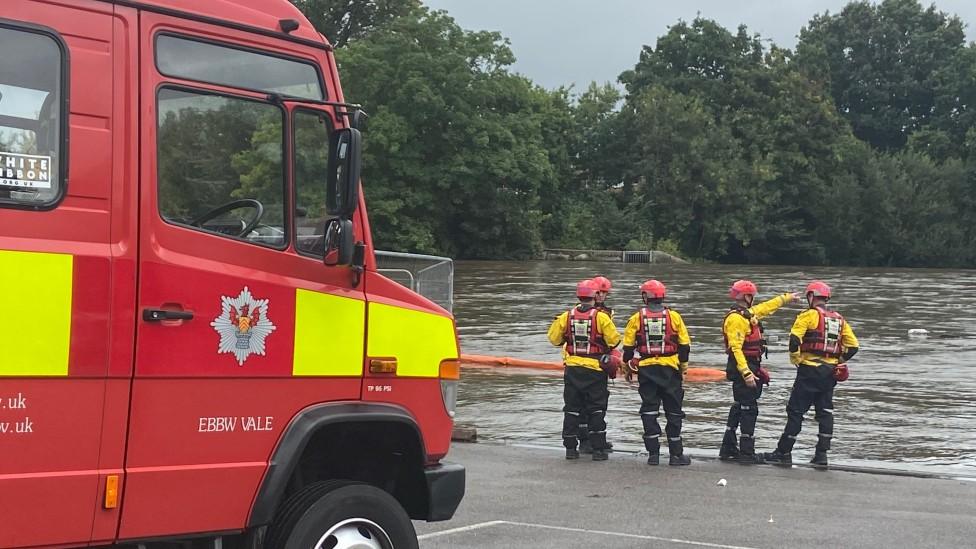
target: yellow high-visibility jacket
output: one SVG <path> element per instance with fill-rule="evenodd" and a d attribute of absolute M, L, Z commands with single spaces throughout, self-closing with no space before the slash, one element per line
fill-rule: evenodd
<path fill-rule="evenodd" d="M 598 311 L 596 315 L 597 331 L 601 336 L 609 349 L 616 347 L 621 342 L 621 337 L 609 315 L 602 311 Z M 565 344 L 565 334 L 567 327 L 569 312 L 567 311 L 556 317 L 548 329 L 548 339 L 555 346 L 561 346 Z M 565 366 L 578 366 L 601 371 L 598 359 L 573 355 L 569 355 L 564 352 L 563 357 Z"/>
<path fill-rule="evenodd" d="M 790 294 L 782 294 L 764 302 L 754 305 L 748 309 L 752 316 L 750 320 L 739 314 L 730 314 L 726 316 L 723 326 L 723 331 L 727 344 L 727 352 L 731 353 L 735 359 L 737 369 L 744 379 L 748 379 L 752 374 L 748 367 L 747 361 L 742 351 L 743 342 L 752 329 L 752 324 L 757 323 L 764 318 L 769 316 L 791 300 Z"/>
<path fill-rule="evenodd" d="M 808 309 L 798 314 L 790 332 L 790 336 L 794 336 L 802 342 L 804 336 L 808 330 L 817 330 L 820 321 L 819 312 L 815 309 Z M 817 366 L 821 363 L 836 364 L 840 362 L 840 358 L 823 356 L 815 353 L 798 351 L 790 353 L 790 360 L 794 365 Z M 850 349 L 859 347 L 859 343 L 849 323 L 845 317 L 841 333 L 842 353 Z"/>
<path fill-rule="evenodd" d="M 690 345 L 690 336 L 681 316 L 678 312 L 672 309 L 668 309 L 670 322 L 674 331 L 677 336 L 677 345 Z M 637 335 L 640 329 L 641 320 L 640 315 L 640 310 L 630 317 L 625 329 L 623 340 L 624 347 L 635 347 L 637 344 Z M 679 356 L 677 354 L 669 356 L 661 356 L 642 358 L 639 363 L 639 367 L 650 366 L 667 366 L 676 369 L 682 370 Z"/>

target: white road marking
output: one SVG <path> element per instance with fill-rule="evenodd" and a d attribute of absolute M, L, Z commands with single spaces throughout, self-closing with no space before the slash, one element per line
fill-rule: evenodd
<path fill-rule="evenodd" d="M 507 521 L 489 521 L 487 522 L 479 523 L 462 527 L 439 531 L 418 536 L 418 540 L 428 539 L 451 534 L 469 531 L 496 525 L 505 524 Z"/>
<path fill-rule="evenodd" d="M 435 532 L 418 536 L 418 540 L 422 540 L 456 533 L 460 533 L 497 525 L 508 525 L 568 532 L 602 535 L 654 541 L 660 541 L 702 547 L 722 549 L 758 549 L 753 547 L 729 545 L 683 539 L 644 535 L 576 528 L 510 521 L 497 520 L 485 522 L 457 528 Z"/>

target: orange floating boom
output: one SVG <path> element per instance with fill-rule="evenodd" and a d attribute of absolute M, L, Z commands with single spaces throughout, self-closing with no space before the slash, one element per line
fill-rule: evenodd
<path fill-rule="evenodd" d="M 538 361 L 506 357 L 498 357 L 494 356 L 462 354 L 460 358 L 462 364 L 497 366 L 504 367 L 513 367 L 552 370 L 562 370 L 564 366 L 559 362 Z M 688 368 L 685 381 L 696 382 L 703 382 L 726 381 L 726 371 L 712 368 L 696 368 Z"/>

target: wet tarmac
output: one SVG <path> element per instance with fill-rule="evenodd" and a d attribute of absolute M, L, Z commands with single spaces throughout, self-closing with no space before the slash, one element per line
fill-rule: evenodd
<path fill-rule="evenodd" d="M 697 459 L 688 467 L 648 466 L 641 456 L 614 454 L 607 462 L 565 461 L 560 448 L 535 448 L 482 444 L 455 444 L 448 459 L 465 464 L 468 473 L 467 492 L 453 520 L 439 523 L 415 523 L 423 549 L 470 548 L 485 549 L 519 547 L 560 548 L 660 548 L 703 547 L 737 549 L 792 548 L 972 547 L 976 536 L 976 482 L 958 479 L 937 479 L 810 469 L 805 467 L 749 466 Z"/>

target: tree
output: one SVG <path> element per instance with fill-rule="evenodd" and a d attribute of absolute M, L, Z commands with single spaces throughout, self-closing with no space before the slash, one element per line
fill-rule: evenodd
<path fill-rule="evenodd" d="M 959 142 L 973 123 L 974 93 L 973 86 L 976 70 L 976 56 L 966 44 L 962 20 L 936 10 L 935 5 L 925 8 L 916 0 L 885 0 L 877 5 L 866 1 L 851 2 L 838 14 L 825 13 L 815 17 L 800 33 L 796 60 L 808 76 L 828 87 L 838 110 L 851 123 L 855 135 L 880 150 L 893 151 L 903 149 L 911 134 L 930 127 L 934 131 L 947 132 L 948 140 Z M 920 139 L 929 144 L 935 139 L 941 155 L 946 139 L 930 133 Z"/>
<path fill-rule="evenodd" d="M 829 194 L 840 167 L 838 154 L 855 144 L 849 129 L 824 97 L 823 91 L 795 68 L 788 51 L 774 47 L 764 51 L 761 38 L 740 27 L 734 35 L 714 22 L 698 18 L 691 23 L 677 23 L 652 47 L 645 47 L 635 68 L 621 75 L 629 91 L 625 113 L 632 110 L 637 134 L 630 142 L 636 150 L 629 153 L 643 169 L 643 182 L 631 206 L 639 219 L 664 218 L 652 222 L 654 236 L 675 240 L 683 252 L 694 257 L 741 262 L 787 262 L 820 263 L 829 262 L 828 244 L 818 238 L 822 219 L 815 214 L 817 197 Z"/>
<path fill-rule="evenodd" d="M 291 0 L 305 15 L 317 30 L 327 37 L 335 48 L 345 47 L 350 41 L 362 38 L 379 27 L 409 13 L 420 6 L 420 0 Z"/>
<path fill-rule="evenodd" d="M 507 70 L 515 60 L 506 42 L 496 33 L 463 31 L 447 14 L 420 9 L 397 19 L 337 53 L 344 80 L 346 97 L 363 104 L 371 118 L 365 149 L 364 187 L 378 246 L 400 250 L 440 253 L 466 258 L 529 257 L 542 248 L 541 225 L 545 217 L 539 194 L 556 186 L 567 169 L 560 165 L 567 157 L 560 135 L 566 123 L 569 106 L 563 92 L 548 92 Z"/>
<path fill-rule="evenodd" d="M 684 253 L 692 257 L 720 258 L 727 254 L 729 240 L 748 243 L 757 224 L 750 225 L 748 221 L 759 214 L 752 209 L 756 203 L 755 188 L 742 184 L 749 180 L 751 168 L 744 160 L 741 146 L 707 109 L 702 100 L 669 90 L 661 86 L 653 86 L 645 90 L 628 105 L 635 128 L 639 178 L 630 207 L 637 225 L 644 228 L 644 233 L 675 241 Z M 729 215 L 737 208 L 740 215 Z"/>

